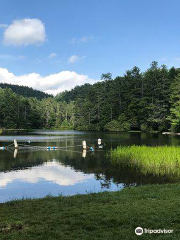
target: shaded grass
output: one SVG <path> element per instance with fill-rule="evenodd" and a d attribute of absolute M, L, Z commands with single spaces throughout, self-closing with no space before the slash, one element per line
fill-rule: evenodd
<path fill-rule="evenodd" d="M 39 239 L 44 240 L 71 240 L 78 239 L 83 240 L 110 239 L 114 240 L 135 239 L 180 239 L 180 185 L 146 185 L 148 186 L 127 188 L 119 192 L 103 193 L 84 195 L 79 195 L 68 197 L 50 197 L 42 199 L 14 201 L 3 204 L 0 204 L 0 239 L 17 240 Z M 152 229 L 174 229 L 174 234 L 145 234 L 140 237 L 135 235 L 134 231 L 137 226 Z"/>
<path fill-rule="evenodd" d="M 129 165 L 138 167 L 144 174 L 146 173 L 159 174 L 157 175 L 173 174 L 180 175 L 180 147 L 174 146 L 151 147 L 145 146 L 138 146 L 132 145 L 134 146 L 121 147 L 117 147 L 117 149 L 111 150 L 110 155 L 111 162 L 114 164 L 119 164 L 124 163 L 129 164 Z"/>

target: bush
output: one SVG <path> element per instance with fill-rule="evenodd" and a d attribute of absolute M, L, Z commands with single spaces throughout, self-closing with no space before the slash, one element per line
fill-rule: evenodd
<path fill-rule="evenodd" d="M 142 123 L 140 127 L 141 131 L 144 131 L 145 132 L 149 130 L 148 127 L 149 126 L 145 123 L 143 123 L 143 125 Z"/>
<path fill-rule="evenodd" d="M 118 121 L 116 120 L 112 120 L 112 121 L 107 123 L 105 126 L 105 130 L 112 131 L 120 131 L 120 125 Z"/>
<path fill-rule="evenodd" d="M 121 116 L 118 117 L 118 121 L 120 126 L 120 131 L 129 131 L 131 129 L 131 125 L 129 121 L 128 122 L 128 117 L 123 113 L 119 115 Z"/>
<path fill-rule="evenodd" d="M 121 123 L 120 122 L 116 120 L 112 120 L 112 121 L 106 124 L 105 126 L 105 130 L 110 131 L 129 131 L 130 129 L 130 124 L 129 122 L 125 122 Z"/>

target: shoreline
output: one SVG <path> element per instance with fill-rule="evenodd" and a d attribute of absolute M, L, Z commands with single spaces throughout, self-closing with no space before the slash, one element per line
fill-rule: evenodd
<path fill-rule="evenodd" d="M 180 135 L 180 133 L 170 132 L 162 132 L 162 135 Z"/>
<path fill-rule="evenodd" d="M 30 129 L 6 129 L 0 128 L 0 133 L 7 131 L 25 131 L 29 132 L 27 131 L 43 130 L 55 130 L 60 131 L 67 130 L 67 131 L 69 130 L 83 132 L 83 131 L 88 132 L 97 132 L 114 133 L 150 133 L 154 134 L 155 133 L 159 133 L 159 134 L 162 132 L 154 131 L 143 131 L 139 130 L 125 131 L 116 131 L 100 130 L 83 130 L 68 128 L 51 128 L 45 129 L 47 128 Z M 164 134 L 168 134 L 166 131 L 165 133 L 161 133 Z M 179 134 L 180 136 L 180 133 Z"/>

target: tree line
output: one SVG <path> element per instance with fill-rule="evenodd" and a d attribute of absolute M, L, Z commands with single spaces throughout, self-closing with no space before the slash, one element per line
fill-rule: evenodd
<path fill-rule="evenodd" d="M 0 128 L 9 129 L 33 129 L 48 128 L 46 129 L 55 128 L 59 128 L 64 129 L 62 128 L 74 129 L 74 106 L 73 102 L 68 104 L 65 102 L 60 102 L 56 101 L 53 97 L 45 98 L 41 100 L 32 97 L 28 98 L 14 93 L 11 89 L 7 88 L 4 89 L 0 88 Z"/>
<path fill-rule="evenodd" d="M 45 98 L 52 97 L 52 95 L 48 94 L 38 90 L 36 90 L 32 88 L 26 86 L 22 86 L 10 84 L 4 83 L 0 83 L 0 88 L 4 88 L 2 89 L 8 88 L 13 89 L 11 90 L 17 94 L 21 95 L 25 97 L 32 97 L 36 98 L 40 100 Z"/>
<path fill-rule="evenodd" d="M 113 79 L 111 73 L 102 74 L 100 81 L 92 85 L 88 84 L 81 86 L 76 86 L 73 90 L 64 92 L 59 94 L 55 97 L 48 97 L 40 100 L 36 98 L 22 96 L 13 92 L 10 88 L 0 89 L 0 128 L 52 128 L 67 129 L 89 130 L 98 131 L 102 130 L 113 131 L 128 131 L 132 130 L 151 131 L 180 131 L 180 69 L 172 67 L 169 70 L 165 65 L 159 66 L 157 62 L 152 62 L 149 68 L 143 72 L 137 67 L 127 71 L 123 76 L 119 76 Z"/>

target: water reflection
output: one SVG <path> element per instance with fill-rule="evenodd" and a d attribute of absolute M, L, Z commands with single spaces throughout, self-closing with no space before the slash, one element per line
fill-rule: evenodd
<path fill-rule="evenodd" d="M 31 183 L 36 183 L 40 181 L 45 181 L 53 183 L 64 186 L 76 185 L 74 184 L 78 183 L 83 182 L 88 179 L 92 179 L 93 178 L 93 174 L 87 174 L 89 175 L 84 174 L 81 172 L 76 172 L 70 167 L 66 166 L 66 167 L 59 163 L 58 163 L 54 160 L 51 162 L 46 162 L 39 166 L 33 167 L 27 169 L 0 173 L 0 188 L 4 188 L 9 184 L 15 181 L 19 181 Z"/>
<path fill-rule="evenodd" d="M 29 139 L 33 140 L 29 145 L 29 149 L 19 150 L 0 151 L 0 202 L 6 201 L 10 199 L 26 197 L 43 197 L 49 194 L 56 195 L 60 194 L 67 195 L 82 193 L 104 191 L 113 191 L 121 189 L 127 186 L 157 183 L 180 182 L 180 177 L 174 172 L 167 172 L 163 175 L 153 174 L 146 171 L 142 171 L 137 165 L 130 165 L 123 163 L 116 166 L 111 163 L 105 154 L 111 149 L 121 145 L 130 145 L 135 144 L 139 145 L 143 144 L 151 146 L 160 145 L 180 145 L 180 137 L 164 136 L 155 134 L 135 133 L 105 133 L 73 132 L 67 132 L 53 131 L 53 137 L 52 132 L 44 131 L 39 131 L 30 134 L 20 133 L 23 135 L 15 136 L 10 133 L 0 137 L 0 146 L 7 146 L 15 137 L 26 144 Z M 91 152 L 82 149 L 82 140 L 86 140 L 88 146 L 92 143 L 96 143 L 99 136 L 106 144 L 106 150 Z M 32 145 L 41 146 L 57 146 L 63 148 L 57 151 L 35 150 L 30 148 Z"/>

